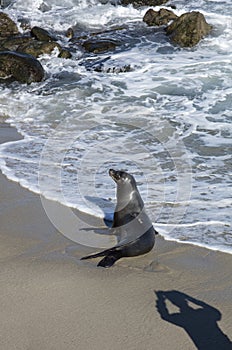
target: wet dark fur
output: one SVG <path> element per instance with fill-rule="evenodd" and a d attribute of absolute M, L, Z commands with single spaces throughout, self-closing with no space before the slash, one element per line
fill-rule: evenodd
<path fill-rule="evenodd" d="M 155 243 L 155 234 L 157 234 L 153 226 L 144 209 L 144 204 L 137 188 L 135 180 L 132 175 L 122 171 L 117 171 L 110 169 L 109 174 L 117 184 L 117 203 L 114 214 L 112 229 L 115 229 L 115 234 L 119 236 L 122 241 L 124 237 L 120 237 L 120 235 L 128 232 L 134 234 L 134 239 L 130 239 L 124 244 L 120 243 L 116 246 L 98 253 L 83 257 L 81 260 L 90 259 L 105 256 L 98 264 L 98 266 L 106 267 L 110 267 L 118 260 L 123 257 L 129 257 L 136 256 L 148 253 L 153 247 Z M 140 230 L 136 234 L 136 230 Z"/>

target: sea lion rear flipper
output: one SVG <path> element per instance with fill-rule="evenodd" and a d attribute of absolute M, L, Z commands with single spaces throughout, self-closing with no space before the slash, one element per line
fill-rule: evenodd
<path fill-rule="evenodd" d="M 80 259 L 81 260 L 85 260 L 99 257 L 108 255 L 109 254 L 114 251 L 114 247 L 113 249 L 108 249 L 98 253 L 90 255 L 85 256 Z"/>
<path fill-rule="evenodd" d="M 82 257 L 80 260 L 85 260 L 95 258 L 102 256 L 104 256 L 107 254 L 104 252 L 100 252 L 98 253 Z"/>
<path fill-rule="evenodd" d="M 82 257 L 81 260 L 83 260 L 95 258 L 103 256 L 105 257 L 99 262 L 97 266 L 105 267 L 106 268 L 112 266 L 116 261 L 122 257 L 122 254 L 120 250 L 117 250 L 116 246 L 115 248 L 109 249 L 95 254 Z"/>
<path fill-rule="evenodd" d="M 108 255 L 106 256 L 99 262 L 97 266 L 102 266 L 100 267 L 108 268 L 112 266 L 120 257 L 118 257 L 114 255 Z"/>

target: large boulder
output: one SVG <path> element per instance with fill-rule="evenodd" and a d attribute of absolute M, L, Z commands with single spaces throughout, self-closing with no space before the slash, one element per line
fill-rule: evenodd
<path fill-rule="evenodd" d="M 23 52 L 32 55 L 37 58 L 41 55 L 46 54 L 50 54 L 55 50 L 53 49 L 57 49 L 58 53 L 58 57 L 65 58 L 71 58 L 72 56 L 69 50 L 62 48 L 60 44 L 58 43 L 57 42 L 57 38 L 52 34 L 46 30 L 42 28 L 35 26 L 31 29 L 31 36 L 35 39 L 29 42 L 24 45 L 20 45 L 17 51 Z"/>
<path fill-rule="evenodd" d="M 0 37 L 6 37 L 11 35 L 15 35 L 19 33 L 16 23 L 6 14 L 2 12 L 0 12 Z"/>
<path fill-rule="evenodd" d="M 178 16 L 174 14 L 171 10 L 168 10 L 163 8 L 158 11 L 152 10 L 154 9 L 149 9 L 145 14 L 143 18 L 143 21 L 149 26 L 159 26 L 168 24 L 170 21 L 176 19 Z"/>
<path fill-rule="evenodd" d="M 182 47 L 192 47 L 196 45 L 202 38 L 209 34 L 213 27 L 207 23 L 205 19 L 204 15 L 199 12 L 194 11 L 192 12 L 183 14 L 175 20 L 166 28 L 166 32 L 170 37 L 172 42 L 176 43 Z"/>
<path fill-rule="evenodd" d="M 29 84 L 33 82 L 40 82 L 44 77 L 45 73 L 43 68 L 39 61 L 31 55 L 9 51 L 0 52 L 0 82 L 11 81 L 15 80 L 20 82 Z"/>
<path fill-rule="evenodd" d="M 133 5 L 135 7 L 149 6 L 153 6 L 153 7 L 162 5 L 168 2 L 170 0 L 121 0 L 120 3 L 125 6 L 129 5 Z"/>

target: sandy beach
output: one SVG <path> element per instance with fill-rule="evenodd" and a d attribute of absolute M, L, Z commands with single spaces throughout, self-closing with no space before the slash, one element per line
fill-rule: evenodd
<path fill-rule="evenodd" d="M 96 250 L 78 245 L 60 234 L 47 217 L 39 196 L 6 179 L 4 175 L 0 174 L 0 196 L 1 200 L 0 215 L 0 277 L 1 287 L 0 300 L 1 306 L 0 339 L 0 348 L 4 350 L 70 350 L 74 349 L 83 350 L 125 349 L 130 350 L 190 350 L 194 349 L 207 350 L 223 350 L 232 349 L 232 255 L 213 251 L 186 244 L 165 241 L 158 235 L 154 250 L 145 256 L 136 258 L 123 259 L 110 269 L 96 268 L 96 260 L 80 262 L 80 257 Z M 0 143 L 12 140 L 16 140 L 19 136 L 14 129 L 5 124 L 1 124 L 0 133 Z M 57 210 L 63 210 L 57 203 Z"/>

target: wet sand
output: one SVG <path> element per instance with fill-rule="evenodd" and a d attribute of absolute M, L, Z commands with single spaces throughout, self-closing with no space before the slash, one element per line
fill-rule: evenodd
<path fill-rule="evenodd" d="M 0 348 L 6 350 L 42 350 L 73 350 L 102 350 L 106 349 L 151 350 L 159 349 L 170 350 L 189 350 L 194 349 L 207 350 L 232 349 L 232 255 L 213 251 L 186 244 L 165 241 L 158 235 L 155 249 L 144 257 L 123 259 L 110 269 L 96 268 L 97 260 L 87 261 L 79 261 L 80 257 L 96 250 L 76 244 L 59 233 L 47 217 L 39 196 L 6 179 L 4 175 L 0 174 L 0 197 L 1 201 L 0 214 L 0 280 L 1 284 Z M 0 126 L 0 142 L 17 139 L 19 135 L 5 123 Z M 62 219 L 62 207 L 54 202 L 52 206 Z M 86 227 L 86 220 L 79 220 L 78 230 Z M 96 225 L 96 219 L 90 218 L 89 224 Z"/>

